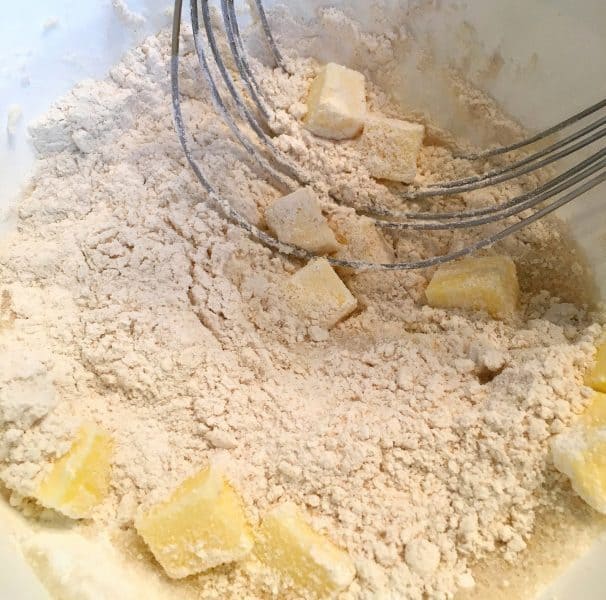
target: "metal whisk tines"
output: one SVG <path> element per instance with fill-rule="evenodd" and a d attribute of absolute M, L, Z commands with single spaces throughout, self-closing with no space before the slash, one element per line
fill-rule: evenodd
<path fill-rule="evenodd" d="M 455 252 L 418 261 L 379 264 L 362 261 L 328 258 L 332 265 L 363 269 L 404 270 L 429 267 L 467 255 L 497 242 L 560 208 L 606 180 L 606 148 L 602 140 L 606 135 L 606 99 L 519 143 L 461 157 L 471 160 L 484 160 L 520 149 L 560 132 L 562 138 L 523 158 L 476 176 L 434 184 L 402 194 L 402 201 L 450 195 L 495 185 L 527 174 L 578 153 L 590 145 L 597 151 L 535 189 L 494 207 L 450 212 L 420 212 L 398 211 L 372 206 L 366 207 L 363 212 L 373 218 L 378 226 L 390 230 L 451 230 L 486 225 L 529 211 L 527 216 Z M 267 176 L 268 181 L 284 194 L 311 182 L 310 175 L 275 147 L 269 125 L 271 110 L 249 63 L 237 18 L 234 0 L 220 0 L 224 36 L 227 40 L 236 71 L 229 70 L 221 53 L 219 39 L 212 20 L 208 0 L 189 0 L 192 29 L 197 56 L 215 107 L 236 139 Z M 283 243 L 252 224 L 217 192 L 203 168 L 193 156 L 181 109 L 179 85 L 179 62 L 182 9 L 183 0 L 175 0 L 173 28 L 171 70 L 173 108 L 176 129 L 187 159 L 200 182 L 212 201 L 232 220 L 264 244 L 281 252 L 305 259 L 314 258 L 312 254 L 298 247 Z M 254 0 L 262 30 L 277 67 L 286 70 L 286 64 L 273 37 L 261 0 Z M 580 125 L 590 117 L 594 120 L 585 125 Z"/>

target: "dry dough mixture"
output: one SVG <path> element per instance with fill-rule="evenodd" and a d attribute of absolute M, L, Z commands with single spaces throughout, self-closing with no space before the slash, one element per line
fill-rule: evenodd
<path fill-rule="evenodd" d="M 566 240 L 556 222 L 539 222 L 498 247 L 516 260 L 523 291 L 522 306 L 516 322 L 495 321 L 485 315 L 424 307 L 423 291 L 431 272 L 341 274 L 359 302 L 360 310 L 328 333 L 300 322 L 279 299 L 279 287 L 301 264 L 253 242 L 209 206 L 182 153 L 173 129 L 168 74 L 169 35 L 165 31 L 128 54 L 105 81 L 83 81 L 30 129 L 39 157 L 29 188 L 18 206 L 18 230 L 0 244 L 0 407 L 2 478 L 14 504 L 29 514 L 40 513 L 27 499 L 37 476 L 65 449 L 80 422 L 92 419 L 110 431 L 117 442 L 111 497 L 95 512 L 94 529 L 128 532 L 137 506 L 157 498 L 210 460 L 221 465 L 243 496 L 252 522 L 275 501 L 290 499 L 308 510 L 313 524 L 349 551 L 357 566 L 357 578 L 342 598 L 452 598 L 457 589 L 475 585 L 469 565 L 489 552 L 499 552 L 512 561 L 526 546 L 538 508 L 549 502 L 544 480 L 554 480 L 547 444 L 588 402 L 581 378 L 601 329 L 584 305 L 585 270 L 575 251 L 560 252 Z M 474 232 L 368 240 L 355 237 L 360 218 L 329 201 L 327 182 L 349 202 L 386 199 L 390 191 L 368 178 L 352 141 L 336 144 L 316 139 L 299 125 L 307 88 L 318 63 L 291 56 L 292 77 L 258 64 L 259 79 L 274 104 L 278 146 L 313 173 L 331 220 L 350 232 L 352 255 L 384 254 L 402 260 L 450 250 L 473 238 Z M 262 225 L 263 208 L 280 195 L 264 181 L 212 110 L 186 35 L 183 84 L 184 106 L 200 158 L 220 191 L 254 222 Z M 270 596 L 271 583 L 238 566 L 190 579 L 200 598 L 260 598 Z M 419 165 L 422 179 L 438 180 L 473 172 L 472 164 L 456 159 L 435 134 L 424 147 Z M 491 205 L 537 184 L 530 176 L 514 184 L 459 198 L 456 205 Z M 383 93 L 371 89 L 370 107 L 388 114 L 396 112 Z M 365 37 L 377 56 L 398 40 L 383 36 Z M 300 597 L 294 591 L 281 591 L 276 598 Z"/>

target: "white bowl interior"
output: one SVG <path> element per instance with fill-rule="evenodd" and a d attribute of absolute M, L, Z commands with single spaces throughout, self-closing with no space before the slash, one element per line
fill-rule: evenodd
<path fill-rule="evenodd" d="M 533 131 L 551 124 L 606 96 L 606 38 L 598 24 L 606 22 L 606 4 L 601 0 L 585 0 L 580 4 L 565 0 L 479 0 L 457 3 L 433 3 L 409 0 L 407 7 L 426 6 L 405 24 L 418 39 L 429 41 L 437 70 L 448 63 L 464 70 L 467 79 L 493 96 L 510 114 Z M 5 3 L 0 32 L 0 215 L 15 195 L 33 159 L 25 136 L 25 123 L 46 110 L 50 102 L 83 77 L 101 77 L 128 47 L 169 20 L 167 0 L 128 0 L 129 8 L 145 17 L 145 22 L 124 23 L 108 3 L 91 0 L 57 0 L 50 4 L 44 0 L 31 0 L 25 8 L 22 3 Z M 585 249 L 603 295 L 606 291 L 606 190 L 603 185 L 562 211 L 580 245 Z M 6 567 L 0 570 L 0 588 L 6 598 L 44 599 L 45 593 L 14 549 L 10 534 L 25 526 L 0 509 L 0 561 Z M 594 549 L 567 570 L 541 599 L 603 598 L 606 574 L 601 565 L 606 543 L 596 543 Z M 457 99 L 446 98 L 435 89 L 437 79 L 422 72 L 415 74 L 415 54 L 401 67 L 408 70 L 410 85 L 398 93 L 405 105 L 427 108 L 444 126 L 457 126 L 450 119 L 449 103 Z M 336 5 L 371 24 L 377 15 L 388 16 L 402 11 L 403 2 L 387 0 L 378 12 L 373 1 L 289 1 L 292 15 L 309 15 L 319 6 Z M 14 137 L 9 139 L 5 126 L 9 105 L 19 104 L 24 112 Z M 473 124 L 466 123 L 458 133 L 474 138 Z M 496 73 L 485 68 L 496 56 L 499 66 Z M 438 12 L 426 7 L 437 4 L 442 5 Z M 0 220 L 0 232 L 10 226 Z"/>

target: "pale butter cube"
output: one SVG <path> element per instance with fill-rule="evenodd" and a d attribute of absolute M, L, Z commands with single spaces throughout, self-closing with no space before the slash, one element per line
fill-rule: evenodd
<path fill-rule="evenodd" d="M 606 427 L 606 394 L 598 392 L 595 392 L 592 398 L 592 402 L 584 412 L 581 417 L 581 422 L 590 427 Z"/>
<path fill-rule="evenodd" d="M 600 428 L 577 426 L 554 437 L 551 444 L 553 461 L 556 468 L 570 478 L 572 488 L 584 501 L 600 513 L 606 514 L 606 428 Z"/>
<path fill-rule="evenodd" d="M 300 188 L 294 192 L 277 200 L 266 209 L 265 216 L 267 225 L 281 242 L 294 245 L 315 253 L 330 253 L 338 250 L 340 246 L 321 211 L 318 201 L 313 192 L 307 188 Z"/>
<path fill-rule="evenodd" d="M 95 425 L 87 424 L 80 428 L 69 450 L 54 463 L 50 471 L 39 484 L 35 497 L 43 506 L 53 509 L 73 519 L 88 518 L 95 507 L 108 496 L 113 442 L 109 434 Z"/>
<path fill-rule="evenodd" d="M 135 520 L 137 530 L 169 577 L 181 578 L 210 569 L 219 565 L 243 559 L 249 554 L 253 546 L 252 530 L 247 522 L 239 496 L 215 468 L 209 467 L 183 482 L 173 492 L 168 499 L 153 506 L 148 510 L 139 512 Z"/>
<path fill-rule="evenodd" d="M 311 85 L 307 102 L 307 114 L 304 120 L 305 125 L 309 131 L 320 137 L 338 140 L 352 138 L 358 135 L 362 130 L 366 113 L 365 77 L 360 73 L 334 63 L 328 63 L 321 70 Z"/>
<path fill-rule="evenodd" d="M 594 364 L 586 377 L 586 385 L 587 385 L 597 391 L 602 392 L 606 392 L 606 342 L 597 348 L 597 351 Z"/>
<path fill-rule="evenodd" d="M 363 133 L 360 139 L 360 145 L 364 162 L 372 177 L 405 183 L 413 182 L 417 173 L 417 160 L 422 144 L 425 130 L 423 125 L 396 119 L 377 116 L 369 116 L 366 120 Z"/>
<path fill-rule="evenodd" d="M 358 260 L 377 263 L 393 263 L 395 256 L 393 248 L 387 241 L 380 229 L 375 224 L 373 220 L 367 217 L 354 214 L 337 214 L 331 216 L 330 222 L 337 235 L 337 240 L 340 244 L 340 247 L 334 256 L 339 259 Z"/>
<path fill-rule="evenodd" d="M 508 256 L 491 256 L 478 258 L 467 258 L 460 261 L 443 265 L 436 270 L 426 290 L 426 297 L 430 306 L 441 308 L 456 308 L 486 311 L 495 318 L 507 318 L 515 312 L 519 294 L 519 289 L 515 264 Z"/>
<path fill-rule="evenodd" d="M 357 301 L 332 268 L 326 259 L 320 258 L 310 262 L 304 267 L 291 276 L 286 286 L 286 294 L 287 300 L 292 309 L 302 318 L 308 321 L 310 325 L 315 325 L 329 329 L 352 312 L 357 307 Z"/>
<path fill-rule="evenodd" d="M 293 503 L 287 502 L 271 510 L 264 518 L 258 533 L 256 541 L 255 552 L 261 561 L 289 579 L 296 586 L 304 589 L 322 598 L 331 596 L 347 588 L 353 580 L 356 572 L 353 562 L 347 553 L 310 527 L 301 513 Z"/>

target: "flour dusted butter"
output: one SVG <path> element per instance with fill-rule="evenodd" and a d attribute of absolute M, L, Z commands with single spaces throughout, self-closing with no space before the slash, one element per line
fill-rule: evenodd
<path fill-rule="evenodd" d="M 322 213 L 317 199 L 312 191 L 308 188 L 300 188 L 294 192 L 277 200 L 266 209 L 265 216 L 267 224 L 281 242 L 292 244 L 314 253 L 328 253 L 336 251 L 340 247 L 326 219 Z"/>
<path fill-rule="evenodd" d="M 363 74 L 335 63 L 329 63 L 322 68 L 311 86 L 307 102 L 308 111 L 304 121 L 308 130 L 321 137 L 338 140 L 353 138 L 362 131 L 366 110 L 365 79 Z"/>

